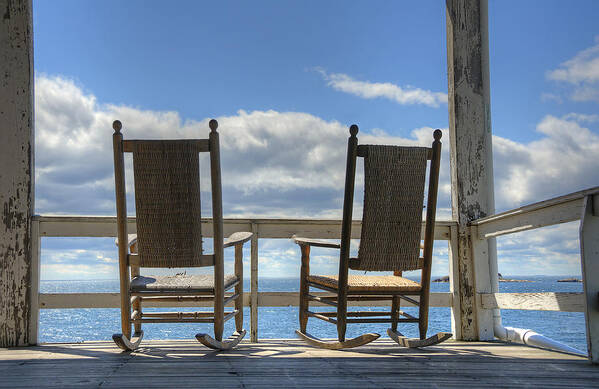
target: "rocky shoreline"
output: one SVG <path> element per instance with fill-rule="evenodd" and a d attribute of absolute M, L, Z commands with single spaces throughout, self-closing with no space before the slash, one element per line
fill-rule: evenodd
<path fill-rule="evenodd" d="M 582 282 L 582 280 L 577 278 L 567 278 L 565 279 L 561 279 L 556 282 Z"/>

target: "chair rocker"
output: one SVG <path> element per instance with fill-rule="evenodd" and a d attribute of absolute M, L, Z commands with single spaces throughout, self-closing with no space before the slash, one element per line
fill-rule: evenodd
<path fill-rule="evenodd" d="M 121 121 L 113 122 L 113 140 L 116 196 L 122 333 L 112 335 L 118 347 L 126 351 L 136 350 L 143 338 L 142 323 L 214 323 L 214 338 L 206 334 L 197 334 L 196 339 L 208 347 L 219 350 L 230 349 L 239 343 L 246 333 L 243 327 L 243 279 L 242 254 L 243 244 L 251 238 L 252 234 L 248 232 L 233 233 L 227 240 L 223 236 L 222 195 L 220 165 L 218 123 L 212 119 L 209 124 L 211 131 L 208 139 L 176 140 L 123 140 Z M 204 255 L 202 248 L 199 161 L 199 152 L 210 152 L 214 253 Z M 124 152 L 132 152 L 135 195 L 137 235 L 128 235 L 124 165 Z M 213 312 L 142 312 L 142 304 L 196 302 L 213 302 Z M 204 267 L 214 266 L 214 275 L 140 276 L 140 268 Z M 235 246 L 235 274 L 224 275 L 224 248 Z M 230 338 L 223 340 L 223 324 L 234 316 L 236 330 Z M 225 305 L 234 302 L 234 309 L 225 312 Z M 135 331 L 131 337 L 131 324 Z"/>
<path fill-rule="evenodd" d="M 388 335 L 402 347 L 422 347 L 437 344 L 451 337 L 451 333 L 439 333 L 427 338 L 429 298 L 437 194 L 442 131 L 438 130 L 433 132 L 434 141 L 431 148 L 375 145 L 358 145 L 358 126 L 351 125 L 348 145 L 343 218 L 340 244 L 294 236 L 293 240 L 301 247 L 301 258 L 299 319 L 300 329 L 295 331 L 299 337 L 314 346 L 329 349 L 340 349 L 360 346 L 376 340 L 380 335 L 375 333 L 368 333 L 349 340 L 345 338 L 347 323 L 391 323 Z M 357 156 L 364 158 L 365 191 L 359 252 L 357 258 L 349 258 L 352 233 L 352 214 L 354 195 L 355 173 Z M 330 276 L 310 275 L 310 247 L 339 248 L 339 274 Z M 316 338 L 306 332 L 308 319 L 312 317 L 337 325 L 338 341 L 327 341 Z M 391 302 L 391 311 L 347 311 L 347 301 L 378 301 Z M 421 247 L 422 214 L 427 160 L 430 164 L 424 240 Z M 420 338 L 407 338 L 397 331 L 398 323 L 418 323 Z M 419 307 L 419 316 L 415 317 L 399 309 L 401 300 L 405 300 Z M 337 312 L 312 312 L 309 306 L 312 301 L 335 307 Z M 393 275 L 349 275 L 348 269 L 367 271 L 393 271 Z M 402 277 L 402 271 L 422 270 L 420 283 Z M 330 293 L 322 295 L 311 294 L 310 287 Z"/>

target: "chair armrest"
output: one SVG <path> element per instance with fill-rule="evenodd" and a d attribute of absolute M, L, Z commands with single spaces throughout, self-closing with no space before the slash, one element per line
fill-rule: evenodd
<path fill-rule="evenodd" d="M 233 246 L 238 244 L 242 244 L 250 240 L 253 235 L 253 233 L 249 232 L 237 232 L 232 234 L 226 239 L 224 241 L 223 247 L 225 248 Z"/>
<path fill-rule="evenodd" d="M 130 253 L 134 253 L 137 252 L 136 247 L 137 239 L 137 235 L 135 234 L 129 234 L 128 237 L 128 243 L 129 251 Z M 115 244 L 118 248 L 118 239 L 119 238 L 115 239 Z"/>
<path fill-rule="evenodd" d="M 294 235 L 292 238 L 295 243 L 299 245 L 306 245 L 318 247 L 332 248 L 336 248 L 338 249 L 340 248 L 340 244 L 316 239 L 313 239 L 298 237 Z"/>

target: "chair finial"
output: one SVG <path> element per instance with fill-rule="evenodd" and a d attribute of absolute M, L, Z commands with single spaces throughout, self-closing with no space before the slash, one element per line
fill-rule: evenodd
<path fill-rule="evenodd" d="M 358 125 L 354 124 L 353 123 L 350 127 L 350 132 L 351 136 L 356 136 L 358 134 L 359 130 Z"/>
<path fill-rule="evenodd" d="M 112 126 L 116 133 L 120 133 L 120 132 L 122 128 L 122 124 L 119 120 L 115 120 Z"/>
<path fill-rule="evenodd" d="M 439 141 L 441 139 L 442 135 L 442 131 L 440 129 L 436 129 L 433 134 L 434 139 L 437 141 Z"/>
<path fill-rule="evenodd" d="M 211 119 L 209 123 L 209 128 L 210 126 L 211 131 L 216 132 L 217 128 L 218 128 L 218 124 L 217 120 L 213 119 Z"/>

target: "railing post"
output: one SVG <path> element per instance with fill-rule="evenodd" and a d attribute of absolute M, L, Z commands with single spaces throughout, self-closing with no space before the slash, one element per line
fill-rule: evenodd
<path fill-rule="evenodd" d="M 495 245 L 491 245 L 487 239 L 479 239 L 477 226 L 470 226 L 470 236 L 471 252 L 474 277 L 474 317 L 476 321 L 476 339 L 484 341 L 494 339 L 493 310 L 483 308 L 480 295 L 493 292 L 490 269 L 492 260 L 496 260 L 490 251 L 490 248 L 495 249 Z"/>
<path fill-rule="evenodd" d="M 448 242 L 449 264 L 449 286 L 451 297 L 451 328 L 454 339 L 462 339 L 461 327 L 461 316 L 460 297 L 459 293 L 460 289 L 460 284 L 458 246 L 458 230 L 456 225 L 450 227 L 450 237 Z"/>
<path fill-rule="evenodd" d="M 586 329 L 588 351 L 588 355 L 591 362 L 595 364 L 599 364 L 599 277 L 597 276 L 599 273 L 599 195 L 593 195 L 584 197 L 580 228 L 581 261 L 583 282 L 586 305 L 585 309 Z"/>
<path fill-rule="evenodd" d="M 258 248 L 259 230 L 258 225 L 252 221 L 251 226 L 253 234 L 251 240 L 251 269 L 250 304 L 250 338 L 251 342 L 258 342 Z"/>
<path fill-rule="evenodd" d="M 39 298 L 40 276 L 41 250 L 40 221 L 33 217 L 31 225 L 31 240 L 32 244 L 31 249 L 32 250 L 31 254 L 32 258 L 31 262 L 30 283 L 30 302 L 29 331 L 29 345 L 34 345 L 38 344 L 39 314 Z"/>

